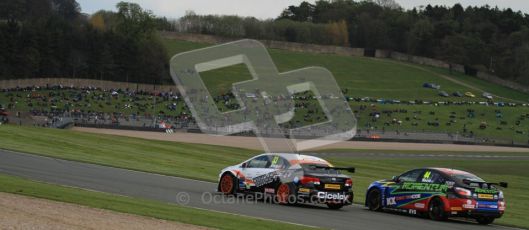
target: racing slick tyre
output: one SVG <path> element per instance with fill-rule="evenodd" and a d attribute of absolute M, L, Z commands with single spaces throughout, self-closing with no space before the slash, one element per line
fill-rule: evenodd
<path fill-rule="evenodd" d="M 428 208 L 428 216 L 433 220 L 440 221 L 448 219 L 448 215 L 444 210 L 444 203 L 440 198 L 436 197 L 430 201 Z"/>
<path fill-rule="evenodd" d="M 342 208 L 345 205 L 342 203 L 328 203 L 326 204 L 329 209 L 337 210 Z"/>
<path fill-rule="evenodd" d="M 367 205 L 370 211 L 381 211 L 382 209 L 381 197 L 381 193 L 379 189 L 374 189 L 370 190 L 367 196 Z"/>
<path fill-rule="evenodd" d="M 493 222 L 495 218 L 491 217 L 479 217 L 477 218 L 476 219 L 476 220 L 479 224 L 483 225 L 487 225 L 492 223 Z"/>
<path fill-rule="evenodd" d="M 236 190 L 237 183 L 237 179 L 231 174 L 229 173 L 225 173 L 221 178 L 219 182 L 219 191 L 226 195 L 230 195 L 235 194 Z"/>
<path fill-rule="evenodd" d="M 289 183 L 280 183 L 276 190 L 276 202 L 280 204 L 284 204 L 288 205 L 296 203 L 296 189 L 294 185 Z"/>

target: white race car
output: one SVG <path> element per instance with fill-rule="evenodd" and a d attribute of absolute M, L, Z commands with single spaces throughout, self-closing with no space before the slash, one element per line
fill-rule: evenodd
<path fill-rule="evenodd" d="M 273 197 L 278 203 L 285 204 L 289 204 L 301 202 L 319 203 L 323 203 L 332 209 L 338 209 L 353 202 L 352 179 L 348 176 L 343 174 L 338 170 L 346 170 L 350 172 L 354 172 L 354 168 L 340 168 L 334 167 L 328 162 L 320 158 L 306 155 L 286 153 L 266 153 L 254 157 L 239 164 L 223 169 L 219 175 L 218 191 L 225 194 L 248 193 L 260 193 L 264 195 Z"/>

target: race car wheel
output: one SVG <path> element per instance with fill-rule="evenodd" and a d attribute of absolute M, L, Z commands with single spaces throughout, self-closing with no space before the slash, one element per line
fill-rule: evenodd
<path fill-rule="evenodd" d="M 222 176 L 220 181 L 219 184 L 219 191 L 225 194 L 234 194 L 235 192 L 235 187 L 236 183 L 235 182 L 235 178 L 229 173 L 227 173 Z"/>
<path fill-rule="evenodd" d="M 328 208 L 331 209 L 337 210 L 342 208 L 345 205 L 342 203 L 327 203 Z"/>
<path fill-rule="evenodd" d="M 381 198 L 381 194 L 379 189 L 373 189 L 369 191 L 367 198 L 367 205 L 369 209 L 369 210 L 376 211 L 381 211 L 382 209 Z"/>
<path fill-rule="evenodd" d="M 428 212 L 430 219 L 438 221 L 446 220 L 448 217 L 447 213 L 444 210 L 444 205 L 443 201 L 439 198 L 434 198 L 430 201 L 429 205 L 429 209 L 428 207 L 429 212 Z"/>
<path fill-rule="evenodd" d="M 294 193 L 295 193 L 295 187 L 289 184 L 283 184 L 283 183 L 279 185 L 276 191 L 276 201 L 280 204 L 291 204 L 295 203 L 295 197 Z"/>
<path fill-rule="evenodd" d="M 486 225 L 491 224 L 494 220 L 496 218 L 490 217 L 479 217 L 475 219 L 477 220 L 477 222 L 482 225 Z"/>

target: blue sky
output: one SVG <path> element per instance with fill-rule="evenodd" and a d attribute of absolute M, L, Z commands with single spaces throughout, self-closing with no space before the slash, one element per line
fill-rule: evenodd
<path fill-rule="evenodd" d="M 192 10 L 198 14 L 224 14 L 246 16 L 253 16 L 261 19 L 277 17 L 283 9 L 290 5 L 296 5 L 304 0 L 148 0 L 124 0 L 126 1 L 139 3 L 145 9 L 152 10 L 155 15 L 171 18 L 177 18 L 183 16 L 187 10 Z M 452 6 L 456 3 L 460 3 L 465 6 L 471 5 L 474 6 L 479 6 L 487 4 L 493 6 L 497 6 L 500 8 L 505 8 L 509 7 L 517 11 L 519 10 L 525 13 L 529 13 L 529 0 L 434 0 L 430 1 L 418 0 L 396 0 L 399 4 L 405 8 L 411 8 L 423 5 L 432 4 L 436 4 Z M 116 3 L 121 0 L 78 0 L 84 13 L 93 13 L 101 9 L 110 10 L 114 10 Z M 313 2 L 316 0 L 307 0 Z"/>

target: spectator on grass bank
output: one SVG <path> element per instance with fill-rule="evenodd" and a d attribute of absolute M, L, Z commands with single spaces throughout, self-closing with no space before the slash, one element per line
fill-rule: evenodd
<path fill-rule="evenodd" d="M 52 121 L 54 117 L 60 117 L 66 115 L 79 117 L 86 122 L 98 124 L 123 121 L 131 122 L 136 120 L 139 127 L 142 123 L 151 124 L 148 119 L 166 120 L 172 123 L 179 123 L 179 127 L 190 127 L 185 124 L 194 124 L 194 120 L 180 97 L 172 91 L 154 93 L 146 91 L 126 89 L 117 89 L 105 90 L 93 87 L 77 87 L 58 85 L 49 85 L 45 87 L 19 87 L 11 89 L 3 89 L 2 93 L 8 107 L 17 108 L 29 107 L 30 115 L 37 116 L 48 116 Z M 398 127 L 410 127 L 415 130 L 420 130 L 425 127 L 429 130 L 437 129 L 442 133 L 444 126 L 454 126 L 459 125 L 456 130 L 463 130 L 463 136 L 474 136 L 469 131 L 479 129 L 479 120 L 484 116 L 498 119 L 498 126 L 491 119 L 488 129 L 501 130 L 505 131 L 512 130 L 513 135 L 525 135 L 517 131 L 527 124 L 522 121 L 529 118 L 529 114 L 517 115 L 517 120 L 507 120 L 513 118 L 510 113 L 502 113 L 502 106 L 516 106 L 507 103 L 503 104 L 498 103 L 497 109 L 489 110 L 476 109 L 478 104 L 463 101 L 455 102 L 438 103 L 439 105 L 466 106 L 473 106 L 467 108 L 451 111 L 445 116 L 441 110 L 421 110 L 413 111 L 414 106 L 407 109 L 396 107 L 391 109 L 381 105 L 376 99 L 351 97 L 349 100 L 362 103 L 356 106 L 355 113 L 359 121 L 369 121 L 369 124 L 364 126 L 367 132 L 381 130 L 385 133 Z M 297 106 L 304 109 L 306 113 L 297 121 L 293 121 L 293 127 L 302 126 L 304 122 L 317 122 L 326 119 L 318 108 L 313 107 L 310 101 L 316 99 L 311 94 L 296 94 L 295 98 Z M 233 94 L 229 93 L 219 96 L 213 96 L 219 104 L 229 109 L 237 108 Z M 414 103 L 402 102 L 394 100 L 385 100 L 384 104 L 411 104 L 415 105 L 424 101 L 414 100 Z M 282 95 L 271 98 L 272 103 L 292 97 Z M 261 93 L 252 93 L 252 97 L 258 97 Z M 428 102 L 431 106 L 437 102 Z M 26 115 L 18 113 L 19 117 Z M 431 126 L 427 126 L 428 120 Z"/>

